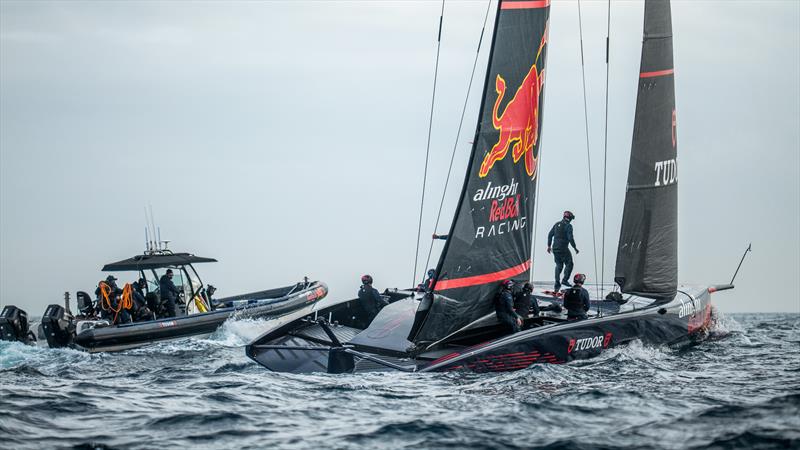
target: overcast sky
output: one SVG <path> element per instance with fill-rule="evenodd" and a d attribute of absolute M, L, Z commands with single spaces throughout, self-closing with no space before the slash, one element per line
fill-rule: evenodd
<path fill-rule="evenodd" d="M 152 204 L 156 221 L 173 249 L 218 258 L 220 262 L 197 268 L 224 296 L 289 284 L 305 275 L 328 282 L 334 299 L 354 296 L 362 273 L 372 273 L 379 288 L 411 285 L 440 8 L 440 2 L 17 2 L 2 0 L 0 4 L 0 304 L 15 304 L 38 316 L 49 303 L 61 303 L 64 291 L 94 290 L 103 264 L 139 254 L 144 248 L 144 206 Z M 795 287 L 800 270 L 800 6 L 797 1 L 673 1 L 679 172 L 679 268 L 681 281 L 708 284 L 728 282 L 749 241 L 754 251 L 744 264 L 735 290 L 714 295 L 721 311 L 800 311 L 800 298 Z M 599 279 L 594 267 L 576 1 L 554 1 L 551 10 L 534 279 L 550 281 L 553 261 L 545 252 L 546 232 L 565 208 L 576 212 L 577 270 Z M 643 3 L 612 3 L 605 272 L 606 282 L 612 279 L 630 150 L 641 44 Z M 423 235 L 432 234 L 487 2 L 446 2 Z M 599 259 L 602 215 L 606 2 L 582 2 L 589 129 Z M 488 48 L 483 47 L 468 107 L 439 231 L 449 228 L 476 124 Z M 430 240 L 424 238 L 420 254 L 424 262 Z M 441 243 L 437 243 L 430 266 L 434 265 Z"/>

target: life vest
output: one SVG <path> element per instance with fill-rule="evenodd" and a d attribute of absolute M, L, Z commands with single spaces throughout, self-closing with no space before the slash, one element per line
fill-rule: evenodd
<path fill-rule="evenodd" d="M 569 312 L 573 312 L 581 314 L 585 314 L 584 305 L 581 296 L 582 287 L 577 286 L 573 286 L 565 292 L 563 302 L 564 306 Z"/>

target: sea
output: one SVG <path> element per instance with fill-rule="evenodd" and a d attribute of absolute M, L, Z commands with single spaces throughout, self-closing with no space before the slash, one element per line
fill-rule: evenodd
<path fill-rule="evenodd" d="M 491 374 L 438 374 L 378 373 L 347 375 L 271 373 L 246 358 L 243 345 L 260 333 L 264 323 L 249 320 L 229 321 L 208 339 L 186 339 L 113 354 L 89 354 L 73 350 L 57 350 L 0 342 L 0 449 L 72 448 L 77 449 L 154 449 L 158 448 L 231 449 L 265 448 L 286 449 L 747 449 L 800 448 L 800 314 L 722 314 L 708 341 L 683 351 L 635 344 L 606 351 L 598 358 L 561 365 L 536 365 L 521 371 Z"/>

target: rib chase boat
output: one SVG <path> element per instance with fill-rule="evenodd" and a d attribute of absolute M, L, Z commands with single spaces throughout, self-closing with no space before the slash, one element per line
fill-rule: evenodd
<path fill-rule="evenodd" d="M 218 299 L 213 298 L 195 270 L 194 264 L 216 262 L 216 260 L 187 253 L 176 253 L 164 248 L 147 250 L 144 254 L 105 265 L 101 270 L 105 272 L 131 272 L 131 279 L 144 279 L 147 305 L 159 304 L 159 279 L 169 269 L 174 272 L 173 282 L 180 291 L 176 305 L 176 316 L 113 325 L 114 320 L 99 318 L 96 314 L 99 309 L 87 292 L 78 292 L 76 296 L 79 313 L 74 316 L 70 310 L 69 293 L 65 293 L 65 305 L 52 304 L 47 307 L 39 326 L 39 336 L 52 348 L 69 347 L 94 352 L 120 351 L 157 342 L 193 336 L 208 336 L 230 317 L 274 319 L 278 323 L 288 314 L 299 311 L 312 312 L 312 306 L 327 295 L 328 289 L 324 283 L 305 280 L 292 285 Z M 12 305 L 6 305 L 0 317 L 0 339 L 36 343 L 35 335 L 28 330 L 27 313 Z M 130 287 L 126 286 L 122 293 L 129 291 Z M 121 311 L 110 311 L 114 315 Z M 117 299 L 116 306 L 123 300 Z"/>
<path fill-rule="evenodd" d="M 511 334 L 495 317 L 493 302 L 503 280 L 529 281 L 532 262 L 532 220 L 537 182 L 548 35 L 549 1 L 499 1 L 478 123 L 465 180 L 453 222 L 428 292 L 396 291 L 388 293 L 392 300 L 371 322 L 352 300 L 317 310 L 312 314 L 296 313 L 294 320 L 271 329 L 246 347 L 247 356 L 272 371 L 346 373 L 389 369 L 413 372 L 452 371 L 505 371 L 522 369 L 536 363 L 560 363 L 594 357 L 611 348 L 637 340 L 653 345 L 686 346 L 703 340 L 713 319 L 711 293 L 734 287 L 730 284 L 717 286 L 684 286 L 677 283 L 677 146 L 671 16 L 669 0 L 645 0 L 644 31 L 628 181 L 613 285 L 585 286 L 594 297 L 588 320 L 565 320 L 560 293 L 537 286 L 533 293 L 541 305 L 550 310 L 546 315 L 526 317 L 522 331 Z"/>

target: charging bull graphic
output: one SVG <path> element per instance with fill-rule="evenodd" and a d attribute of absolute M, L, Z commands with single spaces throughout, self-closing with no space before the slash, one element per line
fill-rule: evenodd
<path fill-rule="evenodd" d="M 481 178 L 486 177 L 495 163 L 505 158 L 510 146 L 515 165 L 524 156 L 526 173 L 533 179 L 536 174 L 538 158 L 533 152 L 538 140 L 539 112 L 539 104 L 544 85 L 544 68 L 540 72 L 537 67 L 544 47 L 547 41 L 548 25 L 545 25 L 545 29 L 537 52 L 536 59 L 511 100 L 507 104 L 502 114 L 498 115 L 498 110 L 506 92 L 506 80 L 498 73 L 495 88 L 498 95 L 493 108 L 492 120 L 494 128 L 499 131 L 498 141 L 486 155 L 480 167 L 479 174 Z"/>

